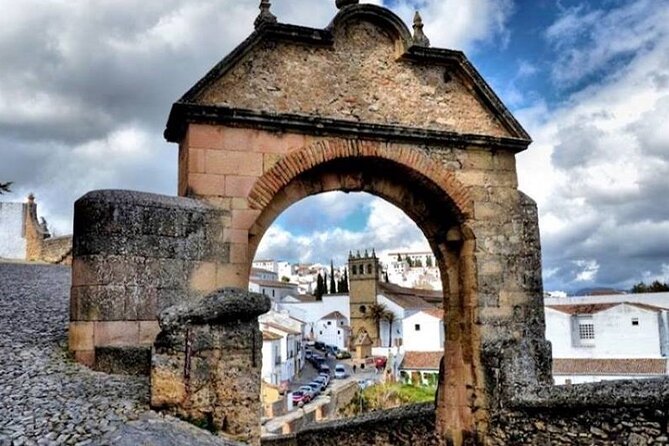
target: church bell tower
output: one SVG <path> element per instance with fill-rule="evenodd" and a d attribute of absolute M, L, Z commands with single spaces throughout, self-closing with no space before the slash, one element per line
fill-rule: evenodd
<path fill-rule="evenodd" d="M 369 311 L 369 307 L 377 303 L 377 299 L 378 283 L 381 276 L 381 270 L 378 258 L 373 249 L 370 256 L 367 249 L 362 256 L 359 251 L 355 254 L 350 253 L 348 261 L 350 289 L 349 290 L 352 339 L 355 339 L 362 331 L 366 331 L 371 339 L 376 343 L 379 338 L 379 335 L 375 321 L 368 319 Z"/>

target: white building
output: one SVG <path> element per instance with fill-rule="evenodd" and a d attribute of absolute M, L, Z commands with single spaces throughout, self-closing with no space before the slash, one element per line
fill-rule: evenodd
<path fill-rule="evenodd" d="M 273 335 L 280 336 L 279 349 L 278 357 L 273 349 L 270 355 L 266 357 L 263 351 L 263 365 L 262 369 L 278 375 L 278 384 L 275 378 L 270 383 L 275 385 L 294 380 L 295 376 L 301 369 L 304 365 L 303 336 L 303 323 L 293 318 L 289 314 L 270 310 L 271 311 L 258 317 L 261 331 Z M 276 348 L 273 343 L 272 349 Z"/>
<path fill-rule="evenodd" d="M 639 296 L 635 295 L 593 296 L 574 298 L 545 299 L 552 304 L 545 306 L 546 326 L 546 337 L 552 343 L 553 359 L 553 375 L 557 384 L 568 382 L 572 383 L 589 382 L 607 379 L 638 378 L 660 376 L 667 373 L 667 356 L 669 352 L 669 293 L 658 293 L 666 296 Z M 650 301 L 665 305 L 659 306 L 641 302 Z"/>
<path fill-rule="evenodd" d="M 429 309 L 416 310 L 409 312 L 402 321 L 403 339 L 403 346 L 405 351 L 422 352 L 439 352 L 443 355 L 444 347 L 445 333 L 443 319 L 444 315 L 443 310 L 435 308 L 427 308 Z"/>
<path fill-rule="evenodd" d="M 348 318 L 338 311 L 334 311 L 324 316 L 313 325 L 314 340 L 322 342 L 328 345 L 333 345 L 340 349 L 348 349 L 351 328 Z"/>
<path fill-rule="evenodd" d="M 0 258 L 11 259 L 19 259 L 24 260 L 26 257 L 26 243 L 24 227 L 25 227 L 26 205 L 22 203 L 4 203 L 0 202 Z"/>
<path fill-rule="evenodd" d="M 250 275 L 250 280 L 256 279 L 260 280 L 269 281 L 278 281 L 278 274 L 272 271 L 260 268 L 252 267 Z"/>
<path fill-rule="evenodd" d="M 281 281 L 265 280 L 250 278 L 249 281 L 249 291 L 262 294 L 268 297 L 273 301 L 278 302 L 288 296 L 297 294 L 298 288 L 296 284 L 289 283 Z"/>
<path fill-rule="evenodd" d="M 282 336 L 268 331 L 263 331 L 262 361 L 261 376 L 264 381 L 277 386 L 281 384 L 282 378 L 282 373 L 281 366 L 282 362 L 281 349 Z"/>

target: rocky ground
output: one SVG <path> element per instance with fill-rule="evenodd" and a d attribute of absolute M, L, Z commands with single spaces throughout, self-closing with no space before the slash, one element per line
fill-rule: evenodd
<path fill-rule="evenodd" d="M 70 267 L 0 263 L 0 446 L 36 445 L 187 444 L 227 444 L 205 432 L 194 429 L 176 420 L 162 417 L 149 411 L 148 404 L 149 394 L 148 379 L 143 377 L 112 376 L 92 371 L 71 361 L 67 353 L 68 300 L 70 283 Z"/>

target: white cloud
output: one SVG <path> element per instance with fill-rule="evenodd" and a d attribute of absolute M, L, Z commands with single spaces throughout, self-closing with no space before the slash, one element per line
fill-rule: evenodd
<path fill-rule="evenodd" d="M 351 201 L 355 203 L 364 203 L 369 212 L 364 229 L 360 231 L 351 231 L 336 225 L 342 221 L 336 222 L 331 228 L 317 230 L 301 235 L 296 235 L 292 229 L 273 224 L 263 236 L 255 258 L 271 258 L 292 261 L 306 261 L 327 263 L 332 257 L 337 264 L 342 264 L 350 251 L 369 249 L 375 248 L 379 255 L 392 250 L 404 250 L 417 251 L 429 250 L 429 246 L 421 231 L 400 209 L 382 199 L 363 193 L 354 193 L 348 194 L 339 193 L 330 195 L 341 201 Z M 322 210 L 323 197 L 329 194 L 322 194 L 312 197 L 306 198 L 284 212 L 297 216 L 316 215 Z M 290 214 L 286 219 L 291 220 Z"/>
<path fill-rule="evenodd" d="M 544 252 L 544 268 L 553 273 L 545 278 L 550 287 L 574 286 L 576 281 L 628 287 L 649 271 L 659 275 L 663 261 L 669 256 L 669 238 L 663 234 L 669 224 L 669 209 L 662 205 L 669 194 L 669 126 L 669 81 L 669 34 L 666 27 L 668 10 L 666 3 L 640 1 L 607 12 L 572 9 L 549 30 L 550 39 L 562 39 L 558 45 L 565 55 L 556 61 L 554 73 L 558 73 L 558 81 L 578 79 L 608 66 L 606 76 L 571 95 L 566 101 L 552 109 L 541 103 L 518 113 L 536 142 L 518 158 L 520 187 L 538 200 Z M 630 58 L 625 63 L 611 64 L 614 57 L 624 54 Z M 590 34 L 584 45 L 582 36 L 570 37 L 576 31 Z M 631 40 L 631 31 L 643 34 Z M 588 258 L 587 264 L 570 263 Z"/>

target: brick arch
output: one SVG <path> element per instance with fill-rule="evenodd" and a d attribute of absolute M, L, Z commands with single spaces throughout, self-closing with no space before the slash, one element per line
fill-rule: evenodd
<path fill-rule="evenodd" d="M 441 273 L 444 292 L 444 308 L 447 308 L 445 357 L 448 371 L 440 385 L 442 398 L 437 402 L 437 415 L 442 435 L 456 439 L 460 432 L 468 432 L 471 436 L 486 429 L 486 419 L 480 416 L 488 404 L 483 390 L 484 376 L 481 360 L 480 327 L 475 323 L 474 310 L 478 297 L 478 285 L 476 279 L 476 235 L 469 223 L 474 221 L 472 200 L 466 187 L 455 178 L 453 173 L 443 168 L 443 164 L 428 157 L 417 148 L 390 143 L 332 139 L 319 141 L 289 153 L 257 179 L 248 196 L 249 207 L 258 214 L 248 233 L 248 259 L 252 259 L 262 238 L 275 219 L 288 207 L 306 197 L 329 191 L 362 191 L 383 198 L 401 209 L 423 232 L 434 254 Z"/>
<path fill-rule="evenodd" d="M 412 147 L 379 142 L 352 140 L 341 140 L 329 141 L 325 140 L 313 143 L 284 157 L 274 166 L 256 181 L 248 197 L 249 205 L 252 209 L 262 210 L 270 203 L 273 197 L 289 184 L 291 180 L 303 173 L 324 163 L 338 159 L 349 158 L 364 158 L 373 157 L 393 161 L 426 177 L 441 189 L 450 199 L 460 214 L 467 220 L 472 214 L 473 203 L 466 188 L 454 176 L 452 172 L 444 169 L 441 165 Z"/>

